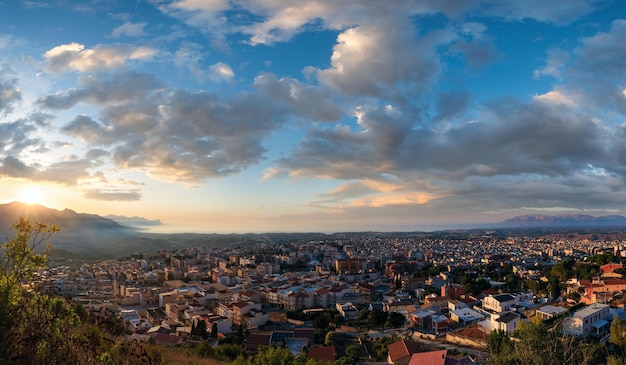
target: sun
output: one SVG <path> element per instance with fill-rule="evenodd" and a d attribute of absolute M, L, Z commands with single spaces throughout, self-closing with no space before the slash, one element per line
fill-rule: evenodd
<path fill-rule="evenodd" d="M 30 185 L 21 189 L 18 195 L 17 200 L 24 203 L 29 204 L 44 204 L 44 195 L 43 190 L 38 186 L 34 185 Z"/>

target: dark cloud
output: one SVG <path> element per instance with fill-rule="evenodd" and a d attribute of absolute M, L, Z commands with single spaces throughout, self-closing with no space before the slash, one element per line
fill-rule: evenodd
<path fill-rule="evenodd" d="M 90 160 L 95 160 L 103 157 L 107 157 L 110 156 L 110 152 L 107 151 L 102 149 L 91 149 L 86 153 L 85 157 Z"/>
<path fill-rule="evenodd" d="M 70 122 L 61 128 L 61 131 L 71 136 L 79 138 L 84 141 L 91 144 L 108 144 L 114 142 L 109 136 L 105 128 L 99 123 L 95 121 L 90 117 L 85 115 L 78 115 Z"/>
<path fill-rule="evenodd" d="M 38 129 L 37 123 L 28 118 L 24 118 L 13 122 L 5 123 L 0 123 L 0 155 L 19 156 L 24 150 L 34 150 L 43 146 L 44 144 L 40 138 L 33 136 Z"/>
<path fill-rule="evenodd" d="M 295 79 L 287 78 L 277 79 L 275 75 L 267 73 L 263 73 L 255 78 L 254 86 L 262 93 L 271 97 L 278 103 L 283 103 L 297 115 L 301 117 L 315 121 L 328 122 L 336 121 L 341 118 L 343 114 L 341 109 L 330 99 L 328 93 L 321 89 L 309 85 L 305 85 Z"/>
<path fill-rule="evenodd" d="M 22 100 L 22 95 L 21 91 L 17 85 L 17 79 L 13 74 L 13 72 L 8 65 L 0 65 L 0 115 L 6 115 L 13 111 L 13 104 Z"/>
<path fill-rule="evenodd" d="M 280 126 L 279 116 L 274 108 L 266 99 L 254 94 L 240 94 L 226 100 L 215 94 L 203 92 L 193 93 L 178 89 L 171 95 L 163 109 L 164 118 L 162 130 L 143 141 L 143 152 L 127 145 L 124 149 L 116 150 L 114 156 L 117 162 L 130 166 L 150 166 L 153 174 L 163 173 L 170 178 L 176 177 L 182 180 L 202 180 L 207 177 L 223 176 L 235 173 L 246 167 L 259 161 L 266 150 L 262 145 L 263 138 L 270 132 Z M 129 147 L 134 153 L 128 156 Z"/>
<path fill-rule="evenodd" d="M 565 80 L 562 84 L 574 92 L 585 96 L 585 103 L 590 106 L 609 108 L 626 116 L 626 97 L 624 93 L 626 82 L 626 49 L 622 46 L 624 37 L 626 37 L 626 20 L 615 20 L 608 32 L 602 32 L 582 40 L 580 46 L 573 51 L 573 59 L 565 65 L 562 72 Z"/>
<path fill-rule="evenodd" d="M 450 90 L 448 91 L 441 91 L 437 93 L 435 103 L 437 114 L 434 120 L 443 120 L 452 119 L 462 115 L 466 112 L 471 103 L 472 97 L 471 93 L 465 90 L 462 91 Z"/>
<path fill-rule="evenodd" d="M 59 93 L 40 98 L 37 103 L 41 106 L 49 109 L 58 110 L 64 110 L 76 106 L 78 103 L 85 102 L 98 105 L 104 105 L 114 103 L 128 103 L 136 99 L 144 100 L 148 96 L 147 94 L 159 91 L 162 86 L 160 82 L 152 75 L 143 73 L 129 72 L 121 72 L 105 75 L 93 76 L 95 75 L 81 76 L 78 80 L 79 88 L 71 88 Z"/>
<path fill-rule="evenodd" d="M 353 165 L 367 168 L 361 169 L 338 169 L 336 178 L 365 178 L 376 172 L 428 171 L 440 177 L 460 179 L 473 175 L 503 175 L 533 173 L 547 175 L 567 175 L 584 167 L 588 164 L 601 165 L 609 156 L 604 147 L 606 132 L 588 118 L 552 106 L 539 103 L 520 104 L 511 99 L 485 106 L 480 121 L 453 125 L 447 129 L 440 131 L 420 126 L 413 121 L 404 119 L 401 113 L 391 110 L 375 109 L 360 116 L 362 130 L 353 132 L 346 129 L 320 130 L 312 132 L 294 152 L 293 157 L 280 160 L 283 167 L 300 171 L 305 169 L 310 171 L 305 176 L 325 175 L 335 171 L 335 166 Z"/>
<path fill-rule="evenodd" d="M 0 165 L 0 175 L 5 177 L 20 178 L 27 178 L 32 176 L 34 169 L 28 166 L 23 162 L 17 158 L 12 156 L 5 156 L 2 161 Z"/>
<path fill-rule="evenodd" d="M 83 197 L 90 199 L 106 201 L 137 201 L 141 200 L 141 193 L 137 191 L 113 191 L 93 190 L 89 190 L 84 192 Z"/>
<path fill-rule="evenodd" d="M 598 0 L 572 0 L 565 2 L 555 1 L 533 0 L 520 1 L 512 0 L 489 0 L 485 1 L 471 1 L 483 14 L 507 18 L 511 20 L 516 20 L 533 19 L 540 22 L 544 22 L 553 23 L 559 26 L 567 25 L 581 17 L 597 9 L 603 2 Z"/>
<path fill-rule="evenodd" d="M 472 41 L 460 40 L 451 47 L 452 52 L 458 52 L 464 55 L 468 65 L 473 69 L 475 69 L 487 66 L 495 61 L 499 57 L 500 53 L 494 45 L 489 41 L 481 40 L 483 41 Z"/>

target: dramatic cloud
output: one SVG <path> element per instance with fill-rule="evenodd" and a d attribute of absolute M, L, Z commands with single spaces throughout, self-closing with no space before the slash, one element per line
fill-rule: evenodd
<path fill-rule="evenodd" d="M 107 136 L 107 132 L 106 128 L 86 115 L 78 115 L 71 122 L 64 126 L 61 130 L 71 136 L 76 137 L 90 144 L 108 144 L 113 142 L 113 140 Z"/>
<path fill-rule="evenodd" d="M 0 178 L 45 182 L 73 189 L 87 199 L 128 202 L 152 198 L 134 178 L 149 185 L 171 189 L 202 185 L 203 193 L 247 185 L 262 180 L 263 193 L 250 199 L 257 206 L 277 208 L 282 197 L 291 211 L 299 215 L 307 206 L 316 220 L 326 213 L 364 222 L 379 218 L 392 225 L 394 219 L 433 221 L 462 213 L 468 216 L 526 209 L 621 209 L 626 200 L 626 47 L 626 21 L 596 10 L 619 5 L 605 1 L 577 0 L 566 2 L 497 0 L 423 1 L 301 0 L 297 5 L 281 0 L 160 0 L 111 6 L 104 2 L 89 5 L 91 15 L 98 7 L 101 19 L 80 43 L 59 35 L 76 34 L 86 23 L 68 21 L 49 28 L 51 44 L 46 36 L 35 43 L 17 28 L 5 28 L 12 34 L 0 35 L 2 55 L 0 70 L 0 117 L 13 120 L 0 120 Z M 233 210 L 247 197 L 246 192 L 228 202 Z M 67 12 L 55 3 L 49 8 Z"/>
<path fill-rule="evenodd" d="M 355 96 L 373 96 L 394 98 L 406 88 L 419 90 L 428 86 L 430 82 L 436 78 L 440 70 L 436 48 L 451 42 L 456 37 L 453 33 L 445 31 L 432 33 L 418 40 L 415 36 L 415 31 L 410 25 L 403 22 L 394 24 L 389 24 L 386 29 L 368 26 L 361 26 L 348 29 L 339 35 L 331 59 L 331 68 L 318 71 L 318 77 L 321 82 L 334 88 L 343 94 Z"/>
<path fill-rule="evenodd" d="M 342 111 L 328 96 L 322 89 L 316 88 L 302 83 L 297 80 L 289 78 L 285 78 L 277 79 L 274 74 L 263 73 L 255 78 L 254 86 L 261 92 L 273 98 L 276 102 L 285 104 L 299 116 L 316 121 L 326 121 L 324 122 L 337 121 L 343 115 Z"/>

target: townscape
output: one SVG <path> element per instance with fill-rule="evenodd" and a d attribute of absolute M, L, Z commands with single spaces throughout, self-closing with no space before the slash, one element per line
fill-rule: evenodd
<path fill-rule="evenodd" d="M 116 336 L 129 341 L 150 342 L 156 345 L 186 347 L 240 345 L 242 353 L 252 357 L 271 348 L 322 361 L 344 361 L 350 363 L 429 364 L 466 364 L 493 361 L 489 337 L 500 333 L 514 338 L 524 322 L 558 324 L 562 334 L 605 346 L 610 339 L 612 322 L 626 320 L 622 296 L 626 287 L 621 260 L 626 256 L 626 245 L 620 240 L 601 241 L 465 235 L 450 239 L 418 239 L 408 234 L 392 236 L 384 234 L 364 233 L 347 235 L 342 239 L 306 241 L 231 247 L 226 241 L 223 248 L 200 247 L 138 254 L 115 260 L 45 268 L 39 271 L 33 287 L 47 294 L 58 295 L 80 304 L 102 323 L 109 321 L 117 326 Z"/>

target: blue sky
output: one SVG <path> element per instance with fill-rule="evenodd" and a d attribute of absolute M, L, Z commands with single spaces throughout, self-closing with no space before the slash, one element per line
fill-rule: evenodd
<path fill-rule="evenodd" d="M 136 215 L 164 221 L 170 229 L 215 232 L 411 230 L 453 227 L 468 223 L 496 222 L 515 215 L 541 213 L 625 214 L 626 192 L 626 47 L 626 4 L 618 1 L 571 0 L 566 2 L 497 0 L 473 1 L 318 1 L 251 0 L 53 1 L 0 1 L 0 202 L 22 200 L 97 214 Z"/>

